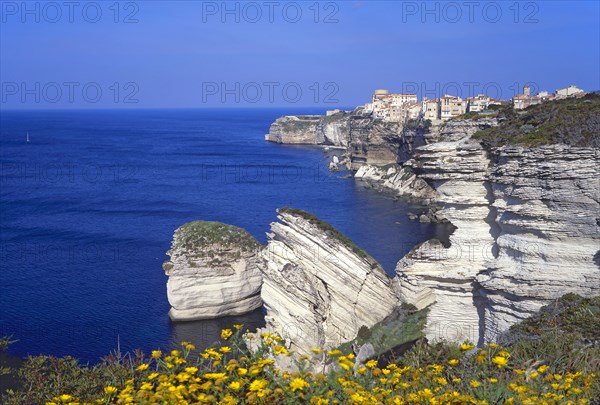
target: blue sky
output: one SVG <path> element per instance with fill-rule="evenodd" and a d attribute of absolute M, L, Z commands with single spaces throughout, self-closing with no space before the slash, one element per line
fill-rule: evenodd
<path fill-rule="evenodd" d="M 254 2 L 148 1 L 126 2 L 81 2 L 72 10 L 62 2 L 1 2 L 0 39 L 1 109 L 62 108 L 126 108 L 271 107 L 323 106 L 333 108 L 359 105 L 368 101 L 375 87 L 434 96 L 447 93 L 463 96 L 484 92 L 508 99 L 526 82 L 534 82 L 534 87 L 551 91 L 573 83 L 587 90 L 600 90 L 600 1 L 471 2 L 369 1 L 318 2 L 258 1 Z"/>

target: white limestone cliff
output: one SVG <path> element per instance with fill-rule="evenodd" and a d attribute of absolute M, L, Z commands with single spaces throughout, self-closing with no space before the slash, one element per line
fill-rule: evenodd
<path fill-rule="evenodd" d="M 397 166 L 399 165 L 377 166 L 367 164 L 360 167 L 354 175 L 354 178 L 361 181 L 365 184 L 380 191 L 386 191 L 396 196 L 409 197 L 416 197 L 423 200 L 426 203 L 430 203 L 436 200 L 437 195 L 435 191 L 426 181 L 419 177 L 414 173 L 409 165 Z"/>
<path fill-rule="evenodd" d="M 279 209 L 279 221 L 272 223 L 267 247 L 263 251 L 263 285 L 261 294 L 266 310 L 266 326 L 262 331 L 274 332 L 285 338 L 290 346 L 297 354 L 310 354 L 310 349 L 315 347 L 328 349 L 355 338 L 361 326 L 371 327 L 391 313 L 398 303 L 391 285 L 391 281 L 377 262 L 328 225 L 311 215 L 299 210 Z"/>
<path fill-rule="evenodd" d="M 425 333 L 429 340 L 478 341 L 480 332 L 480 301 L 475 283 L 477 274 L 487 269 L 487 263 L 494 241 L 486 220 L 489 214 L 488 191 L 485 180 L 490 165 L 483 148 L 466 136 L 462 139 L 435 143 L 419 148 L 417 158 L 421 178 L 432 184 L 438 195 L 437 200 L 443 207 L 436 215 L 449 221 L 457 228 L 450 236 L 450 244 L 446 247 L 436 240 L 426 242 L 415 248 L 397 264 L 395 284 L 403 301 L 412 303 L 419 308 L 430 306 Z"/>
<path fill-rule="evenodd" d="M 478 141 L 472 140 L 473 122 L 448 123 L 451 130 L 437 142 L 418 148 L 415 157 L 417 174 L 435 189 L 442 209 L 435 214 L 448 220 L 457 228 L 450 237 L 450 245 L 445 246 L 437 240 L 428 241 L 414 249 L 397 264 L 395 284 L 401 299 L 420 308 L 431 306 L 425 333 L 430 340 L 444 339 L 458 341 L 467 339 L 475 342 L 494 341 L 513 324 L 535 313 L 544 305 L 568 292 L 589 296 L 600 295 L 600 157 L 597 148 L 567 146 L 560 144 L 530 148 L 514 146 L 484 149 Z"/>
<path fill-rule="evenodd" d="M 162 265 L 168 277 L 167 294 L 171 308 L 169 315 L 172 320 L 191 320 L 215 318 L 223 316 L 243 314 L 259 308 L 262 304 L 260 292 L 262 282 L 261 273 L 258 267 L 258 257 L 260 253 L 260 244 L 244 230 L 233 226 L 214 222 L 196 221 L 182 226 L 175 231 L 171 249 L 167 254 L 171 257 Z"/>
<path fill-rule="evenodd" d="M 586 296 L 599 296 L 600 292 L 600 156 L 599 149 L 556 145 L 527 149 L 516 147 L 502 147 L 494 152 L 494 166 L 489 178 L 494 197 L 491 209 L 499 229 L 496 241 L 498 252 L 497 258 L 490 263 L 489 271 L 477 277 L 485 299 L 485 336 L 487 340 L 494 340 L 498 334 L 513 324 L 537 312 L 544 305 L 564 294 L 571 292 Z"/>

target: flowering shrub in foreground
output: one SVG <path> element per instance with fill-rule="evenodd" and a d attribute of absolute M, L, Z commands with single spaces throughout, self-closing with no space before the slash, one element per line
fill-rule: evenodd
<path fill-rule="evenodd" d="M 183 341 L 181 349 L 166 353 L 156 350 L 146 359 L 135 366 L 129 379 L 122 386 L 106 385 L 94 403 L 101 404 L 316 404 L 566 404 L 587 404 L 597 388 L 598 378 L 593 372 L 567 371 L 542 361 L 515 359 L 508 349 L 492 344 L 480 349 L 468 343 L 460 345 L 444 345 L 435 362 L 423 362 L 425 347 L 416 347 L 411 354 L 387 364 L 381 364 L 376 360 L 369 360 L 366 364 L 355 367 L 353 354 L 334 350 L 326 353 L 326 358 L 334 370 L 327 373 L 309 372 L 318 361 L 303 355 L 297 362 L 298 372 L 278 371 L 273 360 L 274 356 L 291 356 L 281 338 L 271 334 L 261 334 L 260 348 L 256 354 L 247 353 L 240 334 L 241 325 L 235 325 L 235 330 L 226 329 L 222 331 L 223 344 L 219 347 L 210 348 L 198 353 L 193 345 Z M 48 401 L 45 405 L 79 404 L 79 400 L 67 392 Z M 314 348 L 313 352 L 321 357 L 321 349 Z"/>

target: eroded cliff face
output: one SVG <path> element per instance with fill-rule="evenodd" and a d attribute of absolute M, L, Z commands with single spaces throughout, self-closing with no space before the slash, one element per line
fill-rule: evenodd
<path fill-rule="evenodd" d="M 429 203 L 437 200 L 437 195 L 434 189 L 424 180 L 416 175 L 411 166 L 407 165 L 400 166 L 394 164 L 385 166 L 364 165 L 358 169 L 353 178 L 361 181 L 368 186 L 374 188 L 379 191 L 384 191 L 400 197 L 418 198 L 424 202 Z"/>
<path fill-rule="evenodd" d="M 493 341 L 511 325 L 535 313 L 544 305 L 568 292 L 589 296 L 600 294 L 600 183 L 600 163 L 598 149 L 557 145 L 529 148 L 515 147 L 485 148 L 471 137 L 478 127 L 495 126 L 494 121 L 449 121 L 437 142 L 418 148 L 413 166 L 419 177 L 427 181 L 435 191 L 442 209 L 436 213 L 458 227 L 450 237 L 450 246 L 444 246 L 437 240 L 429 241 L 414 249 L 398 263 L 395 282 L 401 299 L 420 308 L 430 306 L 426 332 L 428 339 Z"/>
<path fill-rule="evenodd" d="M 169 313 L 171 320 L 195 320 L 242 314 L 253 311 L 262 305 L 260 294 L 262 279 L 258 264 L 260 245 L 253 237 L 244 230 L 233 226 L 214 222 L 196 221 L 182 226 L 175 231 L 171 249 L 167 254 L 171 258 L 162 265 L 168 278 L 167 287 L 168 300 L 172 308 Z"/>
<path fill-rule="evenodd" d="M 529 149 L 518 147 L 505 147 L 494 150 L 492 170 L 489 177 L 493 198 L 490 210 L 498 227 L 496 240 L 497 258 L 490 263 L 488 271 L 478 276 L 477 281 L 483 287 L 482 292 L 485 299 L 485 335 L 487 340 L 492 340 L 511 325 L 537 312 L 542 306 L 566 293 L 573 292 L 585 296 L 599 296 L 600 292 L 600 160 L 598 149 L 553 145 Z"/>
<path fill-rule="evenodd" d="M 319 145 L 324 143 L 324 139 L 321 129 L 320 131 L 321 116 L 284 116 L 276 120 L 271 126 L 269 132 L 265 137 L 267 141 L 286 144 L 298 144 Z"/>
<path fill-rule="evenodd" d="M 347 156 L 350 164 L 348 169 L 355 170 L 366 164 L 375 165 L 384 165 L 398 162 L 403 126 L 398 123 L 383 122 L 379 120 L 375 120 L 369 115 L 354 115 L 349 123 L 349 141 L 347 149 Z"/>
<path fill-rule="evenodd" d="M 396 270 L 398 275 L 395 281 L 401 299 L 414 304 L 419 308 L 430 306 L 425 334 L 430 340 L 478 341 L 480 333 L 480 316 L 482 303 L 475 280 L 478 274 L 486 270 L 494 240 L 488 223 L 489 211 L 489 191 L 485 180 L 491 167 L 485 151 L 478 142 L 472 141 L 467 134 L 460 139 L 454 134 L 448 140 L 431 144 L 418 149 L 416 164 L 420 177 L 432 185 L 437 194 L 437 201 L 443 207 L 436 215 L 446 219 L 457 228 L 450 236 L 450 246 L 445 246 L 438 240 L 428 241 L 414 249 L 398 263 Z"/>
<path fill-rule="evenodd" d="M 386 165 L 390 163 L 403 162 L 410 159 L 416 147 L 427 143 L 426 139 L 436 133 L 425 128 L 416 126 L 409 128 L 399 123 L 385 122 L 381 120 L 374 119 L 370 113 L 364 113 L 361 107 L 351 112 L 341 112 L 328 116 L 289 116 L 278 118 L 271 126 L 269 132 L 264 138 L 268 141 L 285 144 L 297 144 L 320 145 L 339 147 L 345 149 L 345 159 L 348 169 L 356 170 L 365 165 Z"/>
<path fill-rule="evenodd" d="M 279 221 L 272 223 L 267 247 L 263 251 L 263 285 L 261 294 L 266 310 L 266 327 L 263 331 L 274 332 L 285 338 L 291 349 L 298 354 L 311 354 L 310 349 L 317 347 L 328 349 L 355 338 L 361 326 L 371 327 L 391 313 L 398 304 L 389 278 L 379 264 L 367 254 L 353 245 L 328 225 L 308 214 L 298 210 L 279 209 Z"/>

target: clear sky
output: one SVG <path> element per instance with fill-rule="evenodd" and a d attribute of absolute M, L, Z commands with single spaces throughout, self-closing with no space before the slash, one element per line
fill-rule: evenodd
<path fill-rule="evenodd" d="M 570 83 L 587 90 L 600 90 L 600 1 L 531 1 L 527 2 L 475 1 L 438 2 L 388 1 L 292 2 L 267 0 L 254 2 L 190 1 L 177 2 L 135 1 L 115 3 L 111 1 L 41 2 L 1 1 L 0 39 L 1 109 L 62 108 L 288 107 L 307 106 L 346 107 L 366 103 L 375 88 L 433 96 L 445 93 L 466 97 L 481 92 L 506 99 L 512 97 L 527 81 L 536 89 L 553 91 Z"/>

